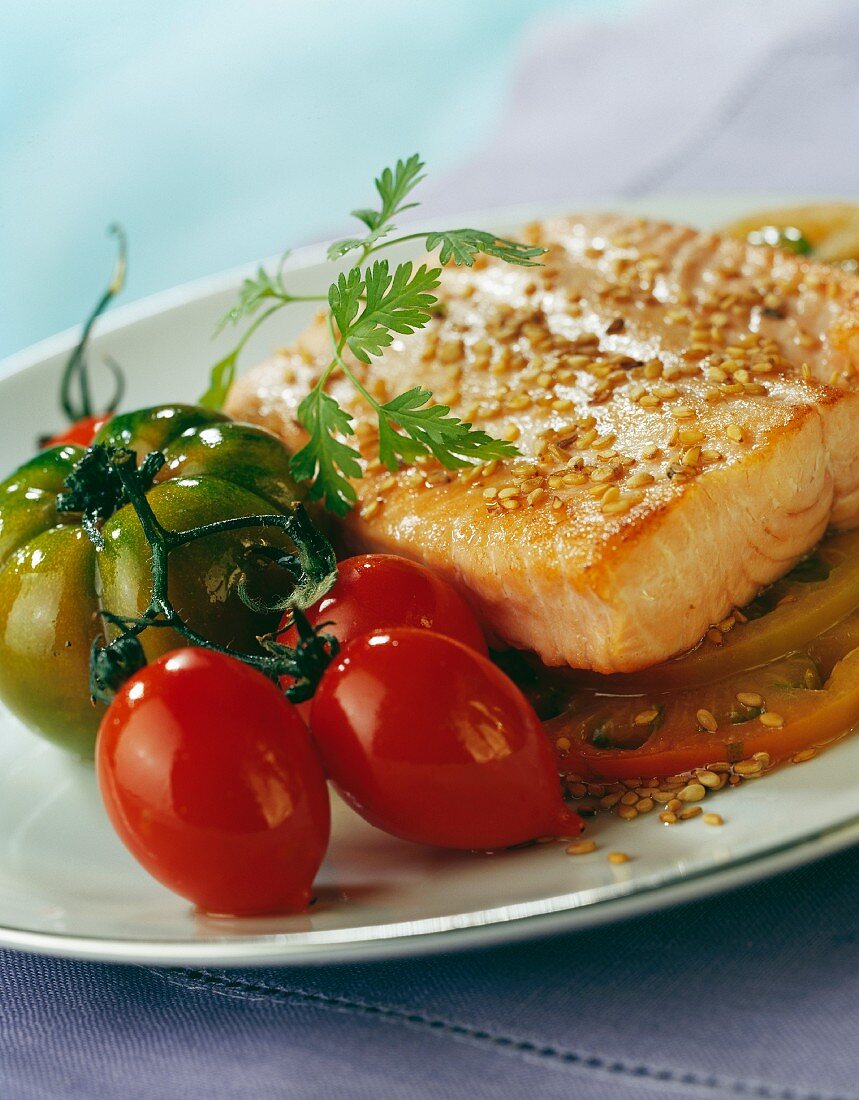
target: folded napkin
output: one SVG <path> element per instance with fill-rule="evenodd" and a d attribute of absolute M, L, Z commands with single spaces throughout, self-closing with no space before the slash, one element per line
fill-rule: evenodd
<path fill-rule="evenodd" d="M 858 1100 L 859 932 L 859 851 L 852 851 L 769 882 L 627 922 L 517 946 L 379 963 L 244 971 L 201 969 L 161 970 L 73 963 L 0 953 L 0 1096 L 5 1100 L 278 1100 L 284 1098 L 335 1100 L 538 1097 L 542 1100 L 664 1100 L 671 1097 L 711 1100 Z"/>
<path fill-rule="evenodd" d="M 716 0 L 675 0 L 645 5 L 624 22 L 613 20 L 582 25 L 559 17 L 535 30 L 497 126 L 487 146 L 434 189 L 424 208 L 443 213 L 538 202 L 562 205 L 580 199 L 692 194 L 859 195 L 859 5 L 853 0 Z"/>

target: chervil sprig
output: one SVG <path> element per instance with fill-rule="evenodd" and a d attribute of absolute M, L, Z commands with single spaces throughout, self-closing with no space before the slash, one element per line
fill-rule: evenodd
<path fill-rule="evenodd" d="M 216 335 L 229 325 L 237 325 L 242 321 L 255 315 L 264 304 L 271 303 L 263 313 L 258 315 L 245 331 L 231 352 L 212 367 L 210 374 L 210 385 L 198 403 L 206 407 L 218 409 L 222 406 L 234 378 L 238 358 L 245 345 L 256 330 L 272 315 L 288 304 L 299 302 L 325 301 L 324 296 L 312 296 L 292 295 L 283 283 L 283 267 L 289 255 L 288 249 L 281 257 L 277 271 L 272 276 L 260 265 L 255 277 L 244 279 L 236 304 L 220 319 L 215 331 Z"/>
<path fill-rule="evenodd" d="M 255 277 L 244 281 L 237 303 L 224 317 L 218 329 L 252 319 L 233 350 L 212 368 L 210 388 L 200 402 L 210 407 L 221 407 L 234 378 L 238 357 L 252 334 L 273 314 L 293 302 L 326 302 L 333 356 L 314 387 L 297 408 L 297 417 L 309 436 L 306 444 L 292 459 L 295 478 L 310 481 L 310 497 L 324 500 L 327 508 L 343 516 L 358 499 L 352 481 L 361 477 L 360 453 L 346 441 L 353 433 L 353 419 L 325 389 L 334 374 L 342 374 L 376 414 L 379 428 L 379 458 L 389 470 L 429 454 L 449 469 L 517 454 L 513 443 L 497 440 L 456 417 L 447 406 L 432 404 L 432 393 L 419 385 L 383 404 L 373 398 L 347 360 L 346 352 L 365 365 L 391 345 L 396 335 L 409 335 L 427 326 L 439 304 L 436 295 L 442 268 L 403 262 L 392 268 L 386 259 L 366 263 L 372 254 L 396 244 L 422 240 L 428 252 L 438 252 L 440 263 L 471 267 L 480 254 L 521 266 L 535 266 L 545 250 L 472 228 L 414 232 L 394 238 L 394 218 L 419 204 L 407 200 L 423 177 L 424 164 L 417 154 L 383 171 L 375 181 L 379 207 L 352 211 L 368 230 L 363 236 L 339 240 L 329 247 L 328 258 L 335 261 L 357 251 L 357 261 L 330 285 L 327 296 L 294 296 L 284 284 L 283 261 L 274 276 L 260 268 Z"/>

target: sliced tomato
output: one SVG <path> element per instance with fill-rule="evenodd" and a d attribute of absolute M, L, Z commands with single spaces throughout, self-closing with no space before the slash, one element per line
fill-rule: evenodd
<path fill-rule="evenodd" d="M 666 777 L 718 762 L 733 763 L 765 751 L 775 764 L 804 749 L 823 745 L 844 735 L 859 719 L 859 648 L 844 653 L 842 647 L 852 640 L 849 630 L 820 643 L 821 665 L 831 664 L 831 672 L 824 682 L 818 663 L 808 654 L 796 654 L 754 670 L 742 672 L 710 686 L 669 695 L 609 696 L 584 691 L 575 696 L 566 711 L 546 724 L 562 772 L 590 778 Z"/>
<path fill-rule="evenodd" d="M 829 677 L 838 661 L 847 653 L 859 646 L 859 609 L 814 640 L 806 649 L 817 665 L 823 677 Z"/>
<path fill-rule="evenodd" d="M 804 647 L 859 607 L 859 530 L 828 538 L 786 576 L 766 589 L 732 621 L 730 616 L 724 623 L 725 633 L 717 628 L 713 637 L 705 637 L 695 649 L 677 658 L 637 673 L 602 676 L 584 673 L 563 673 L 570 681 L 611 694 L 639 695 L 643 692 L 669 692 L 710 684 L 748 669 L 758 667 Z"/>

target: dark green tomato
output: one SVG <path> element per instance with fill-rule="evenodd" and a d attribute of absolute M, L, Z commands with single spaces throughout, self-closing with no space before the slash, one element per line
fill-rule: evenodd
<path fill-rule="evenodd" d="M 241 531 L 211 535 L 174 550 L 170 555 L 168 597 L 185 622 L 208 640 L 246 652 L 261 652 L 257 637 L 276 628 L 280 615 L 262 616 L 251 612 L 239 596 L 238 585 L 244 574 L 251 594 L 258 597 L 272 596 L 277 589 L 288 592 L 288 580 L 281 570 L 249 551 L 252 546 L 273 546 L 288 550 L 290 544 L 286 536 L 275 530 L 248 529 Z M 140 616 L 149 601 L 151 582 L 149 549 L 136 513 L 127 505 L 107 521 L 102 531 L 106 547 L 98 555 L 102 605 L 115 614 L 130 617 Z M 273 513 L 272 503 L 244 488 L 217 477 L 170 479 L 154 486 L 147 496 L 157 518 L 166 529 L 182 530 L 229 518 Z M 140 635 L 148 661 L 188 643 L 171 629 L 151 627 Z"/>
<path fill-rule="evenodd" d="M 191 426 L 164 448 L 167 461 L 157 480 L 181 477 L 215 476 L 227 480 L 264 498 L 278 512 L 296 501 L 305 499 L 305 490 L 293 479 L 290 468 L 290 455 L 278 438 L 266 430 L 253 426 L 229 421 L 225 423 Z"/>
<path fill-rule="evenodd" d="M 151 408 L 146 408 L 114 416 L 97 433 L 94 442 L 129 448 L 136 451 L 140 460 L 152 450 L 163 450 L 189 428 L 206 426 L 228 422 L 228 418 L 221 413 L 196 406 L 180 405 L 165 405 Z"/>
<path fill-rule="evenodd" d="M 7 706 L 33 730 L 82 756 L 91 756 L 99 713 L 88 698 L 88 667 L 91 642 L 100 628 L 96 590 L 95 548 L 79 525 L 50 527 L 16 551 L 0 573 L 0 694 Z"/>
<path fill-rule="evenodd" d="M 97 551 L 81 527 L 81 515 L 58 512 L 56 497 L 84 450 L 67 444 L 43 450 L 0 485 L 0 696 L 18 717 L 37 732 L 79 754 L 90 756 L 103 710 L 89 701 L 88 660 L 91 643 L 106 632 L 100 610 L 131 617 L 143 611 L 151 594 L 150 554 L 134 510 L 126 504 L 107 520 L 103 527 L 104 549 Z M 153 449 L 163 450 L 168 460 L 148 496 L 156 515 L 167 528 L 181 530 L 235 517 L 285 512 L 302 495 L 288 473 L 289 456 L 275 436 L 197 407 L 176 405 L 145 409 L 116 417 L 100 431 L 97 441 L 132 448 L 141 460 Z M 250 594 L 265 598 L 288 590 L 288 577 L 280 567 L 249 552 L 250 545 L 288 547 L 287 537 L 274 530 L 250 529 L 207 537 L 170 554 L 170 598 L 191 627 L 212 641 L 258 652 L 257 637 L 275 627 L 277 618 L 254 612 L 238 598 L 238 583 L 244 573 Z M 174 632 L 152 627 L 140 637 L 150 658 L 181 643 Z"/>

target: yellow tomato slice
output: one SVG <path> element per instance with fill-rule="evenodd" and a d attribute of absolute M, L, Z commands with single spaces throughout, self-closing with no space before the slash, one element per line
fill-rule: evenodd
<path fill-rule="evenodd" d="M 726 632 L 714 627 L 696 648 L 677 658 L 637 673 L 604 676 L 588 673 L 555 673 L 559 679 L 608 693 L 637 695 L 643 692 L 669 692 L 700 686 L 773 661 L 791 652 L 804 649 L 811 641 L 838 623 L 859 607 L 859 530 L 827 538 L 789 574 L 765 590 L 737 616 L 730 616 L 722 625 Z"/>
<path fill-rule="evenodd" d="M 859 719 L 859 647 L 838 658 L 824 684 L 815 660 L 807 654 L 796 654 L 751 671 L 743 672 L 705 688 L 667 695 L 607 696 L 589 692 L 578 692 L 563 713 L 545 724 L 556 749 L 561 772 L 591 778 L 666 777 L 718 762 L 733 763 L 765 751 L 773 763 L 785 760 L 801 750 L 825 744 L 845 734 Z M 828 641 L 825 659 L 833 661 L 840 645 L 848 643 L 852 634 L 848 631 Z"/>
<path fill-rule="evenodd" d="M 752 243 L 772 244 L 801 253 L 810 251 L 815 259 L 834 264 L 853 265 L 859 258 L 859 205 L 853 203 L 833 202 L 819 202 L 759 211 L 740 219 L 725 228 L 725 232 Z M 782 240 L 772 238 L 771 230 L 789 231 Z M 803 241 L 808 243 L 804 249 L 801 245 Z"/>

